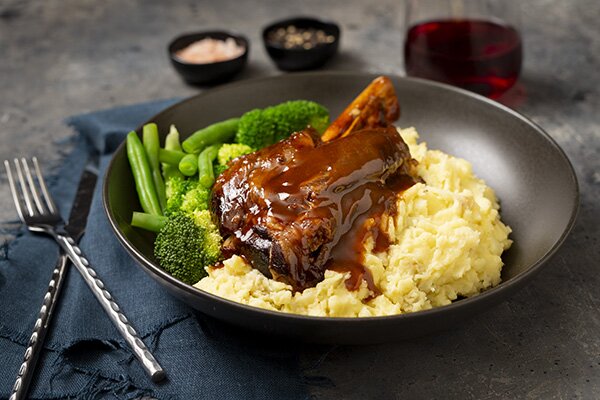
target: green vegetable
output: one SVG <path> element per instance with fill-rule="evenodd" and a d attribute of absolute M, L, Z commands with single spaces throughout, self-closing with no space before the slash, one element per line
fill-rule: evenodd
<path fill-rule="evenodd" d="M 178 151 L 183 151 L 183 150 L 180 143 L 180 136 L 178 131 L 175 125 L 171 125 L 170 128 L 169 132 L 166 137 L 165 140 L 165 149 L 169 150 Z"/>
<path fill-rule="evenodd" d="M 198 167 L 197 156 L 193 154 L 186 154 L 179 163 L 178 167 L 180 172 L 187 176 L 193 176 L 196 172 Z"/>
<path fill-rule="evenodd" d="M 199 130 L 194 133 L 182 143 L 183 149 L 188 153 L 198 153 L 208 146 L 213 144 L 229 142 L 233 139 L 238 129 L 239 118 L 232 118 L 230 119 L 213 124 L 205 128 Z"/>
<path fill-rule="evenodd" d="M 166 202 L 165 186 L 160 168 L 158 155 L 160 147 L 158 133 L 158 129 L 156 123 L 151 123 L 143 126 L 143 144 L 146 151 L 151 169 L 153 179 L 161 210 L 165 210 Z"/>
<path fill-rule="evenodd" d="M 201 228 L 204 237 L 203 250 L 204 261 L 205 265 L 213 265 L 222 258 L 221 247 L 222 239 L 217 226 L 214 222 L 211 212 L 207 210 L 193 212 L 193 219 L 196 225 Z"/>
<path fill-rule="evenodd" d="M 243 144 L 233 143 L 227 143 L 222 145 L 219 149 L 218 153 L 217 158 L 219 165 L 226 166 L 229 162 L 235 158 L 253 152 L 253 149 L 249 146 Z"/>
<path fill-rule="evenodd" d="M 234 118 L 211 125 L 196 132 L 180 145 L 178 132 L 173 125 L 165 140 L 165 148 L 159 150 L 156 126 L 144 128 L 146 147 L 152 160 L 148 161 L 145 150 L 138 154 L 141 143 L 133 131 L 128 137 L 128 152 L 141 202 L 146 213 L 133 213 L 132 225 L 158 233 L 155 242 L 154 253 L 162 268 L 176 278 L 193 285 L 206 275 L 205 267 L 216 263 L 221 257 L 222 238 L 209 210 L 211 195 L 210 189 L 217 175 L 223 172 L 231 160 L 286 138 L 293 132 L 311 126 L 322 133 L 329 124 L 329 112 L 322 106 L 311 101 L 299 100 L 288 102 L 261 110 L 253 110 L 244 114 L 240 119 Z M 160 207 L 151 171 L 159 162 L 163 163 L 164 189 L 166 200 L 164 216 L 160 216 Z M 194 176 L 198 171 L 198 180 L 184 177 Z M 238 143 L 228 143 L 235 137 Z"/>
<path fill-rule="evenodd" d="M 154 253 L 162 268 L 174 277 L 188 284 L 193 284 L 199 281 L 206 274 L 204 267 L 215 263 L 220 256 L 220 238 L 216 227 L 212 221 L 206 221 L 206 217 L 201 216 L 191 217 L 185 214 L 177 214 L 167 220 L 165 225 L 158 234 L 155 241 Z"/>
<path fill-rule="evenodd" d="M 276 142 L 275 138 L 277 130 L 277 125 L 274 121 L 267 117 L 261 109 L 254 109 L 242 115 L 236 135 L 235 140 L 238 143 L 247 145 L 254 149 L 260 149 Z"/>
<path fill-rule="evenodd" d="M 221 244 L 222 240 L 217 227 L 208 208 L 210 197 L 210 190 L 203 188 L 197 181 L 190 179 L 174 178 L 167 182 L 169 195 L 167 210 L 168 219 L 160 229 L 155 242 L 155 255 L 162 268 L 175 277 L 189 284 L 195 283 L 206 275 L 204 267 L 216 263 L 221 257 Z M 142 227 L 146 229 L 156 227 L 160 222 L 148 218 Z"/>
<path fill-rule="evenodd" d="M 178 166 L 181 160 L 186 154 L 186 153 L 179 151 L 173 150 L 159 149 L 158 153 L 159 161 L 163 163 L 163 168 L 167 164 L 173 166 Z"/>
<path fill-rule="evenodd" d="M 213 163 L 217 156 L 219 149 L 221 145 L 213 145 L 206 148 L 199 154 L 198 159 L 198 170 L 199 182 L 205 189 L 210 189 L 214 183 L 215 179 L 213 168 Z"/>
<path fill-rule="evenodd" d="M 189 215 L 199 211 L 209 210 L 209 204 L 211 195 L 210 190 L 203 187 L 197 182 L 191 182 L 189 188 L 189 189 L 183 196 L 180 207 L 181 211 Z"/>
<path fill-rule="evenodd" d="M 204 188 L 196 181 L 191 179 L 173 178 L 167 182 L 167 206 L 165 210 L 165 215 L 170 216 L 176 213 L 181 212 L 191 215 L 196 211 L 205 210 L 209 209 L 210 191 Z"/>
<path fill-rule="evenodd" d="M 182 152 L 182 148 L 180 142 L 179 133 L 174 125 L 170 125 L 170 130 L 165 139 L 165 150 L 170 151 L 177 151 Z M 171 165 L 163 163 L 163 175 L 166 185 L 168 182 L 168 180 L 174 177 L 178 177 L 183 178 L 183 174 L 179 171 L 178 164 L 174 165 Z M 159 160 L 160 158 L 160 151 L 159 149 Z"/>
<path fill-rule="evenodd" d="M 228 167 L 227 165 L 223 165 L 217 164 L 218 165 L 214 165 L 213 170 L 215 178 L 216 177 L 217 177 L 227 169 Z"/>
<path fill-rule="evenodd" d="M 147 213 L 155 215 L 163 215 L 154 184 L 152 173 L 145 149 L 136 133 L 133 131 L 127 135 L 126 145 L 128 158 L 136 186 L 136 188 L 142 209 Z"/>
<path fill-rule="evenodd" d="M 150 231 L 155 232 L 159 232 L 165 225 L 168 219 L 168 218 L 164 216 L 160 216 L 144 213 L 134 211 L 133 214 L 131 224 L 132 226 L 141 228 Z"/>
<path fill-rule="evenodd" d="M 235 138 L 237 143 L 244 144 L 254 149 L 259 149 L 270 145 L 280 140 L 287 138 L 293 132 L 302 130 L 308 126 L 312 127 L 320 133 L 324 132 L 329 124 L 329 113 L 327 109 L 318 103 L 306 100 L 295 100 L 286 102 L 281 104 L 263 109 L 256 109 L 243 114 L 240 119 L 237 133 Z"/>
<path fill-rule="evenodd" d="M 167 206 L 164 211 L 164 215 L 169 216 L 174 212 L 178 212 L 181 208 L 181 204 L 186 193 L 189 189 L 189 185 L 193 181 L 185 179 L 183 176 L 179 177 L 173 177 L 166 182 Z"/>

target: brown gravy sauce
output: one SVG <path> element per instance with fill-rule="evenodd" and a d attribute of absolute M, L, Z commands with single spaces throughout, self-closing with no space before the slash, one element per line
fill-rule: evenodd
<path fill-rule="evenodd" d="M 390 239 L 381 228 L 383 215 L 392 216 L 396 214 L 396 204 L 399 194 L 416 183 L 408 173 L 410 156 L 407 148 L 393 127 L 392 132 L 381 129 L 357 133 L 307 150 L 295 152 L 292 158 L 285 160 L 284 167 L 272 169 L 270 178 L 263 181 L 264 199 L 269 210 L 268 215 L 284 224 L 294 224 L 302 214 L 304 220 L 322 219 L 337 222 L 333 239 L 327 244 L 329 256 L 323 268 L 350 274 L 344 285 L 350 290 L 358 290 L 364 279 L 375 296 L 380 293 L 369 270 L 364 265 L 364 241 L 370 236 L 375 240 L 374 252 L 386 251 L 390 244 Z M 292 263 L 292 268 L 301 268 L 302 263 L 311 262 L 311 254 L 303 254 Z M 313 192 L 315 176 L 322 176 L 322 189 Z M 314 183 L 308 188 L 303 183 L 308 181 Z"/>
<path fill-rule="evenodd" d="M 344 234 L 333 248 L 331 254 L 331 258 L 326 265 L 326 268 L 339 272 L 350 272 L 350 276 L 345 283 L 348 290 L 358 290 L 363 280 L 367 282 L 367 286 L 376 296 L 381 293 L 374 283 L 372 275 L 369 269 L 365 268 L 364 249 L 364 242 L 370 236 L 374 241 L 374 252 L 382 252 L 388 249 L 391 243 L 389 236 L 381 227 L 383 215 L 394 217 L 396 213 L 396 204 L 398 196 L 405 190 L 411 187 L 415 182 L 410 176 L 398 174 L 391 177 L 384 183 L 368 189 L 370 193 L 366 198 L 362 198 L 357 208 L 364 212 L 359 212 L 351 228 Z"/>

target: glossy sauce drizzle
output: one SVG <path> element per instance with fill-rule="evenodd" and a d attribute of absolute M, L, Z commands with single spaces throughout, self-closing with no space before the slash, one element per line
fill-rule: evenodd
<path fill-rule="evenodd" d="M 213 188 L 213 208 L 219 220 L 221 232 L 224 238 L 223 254 L 240 254 L 254 267 L 267 276 L 289 284 L 298 292 L 323 281 L 326 269 L 350 273 L 345 285 L 351 290 L 359 289 L 363 279 L 374 294 L 378 293 L 369 270 L 364 265 L 365 239 L 373 237 L 375 252 L 385 251 L 391 242 L 382 228 L 383 219 L 395 215 L 398 195 L 414 183 L 410 173 L 414 162 L 406 145 L 394 127 L 358 130 L 347 136 L 323 143 L 317 133 L 310 129 L 292 134 L 290 138 L 235 160 L 225 172 L 219 176 Z"/>
<path fill-rule="evenodd" d="M 364 242 L 370 236 L 374 239 L 376 252 L 384 251 L 390 244 L 388 236 L 381 228 L 382 217 L 395 215 L 398 195 L 415 183 L 409 174 L 409 167 L 412 160 L 406 146 L 394 127 L 361 131 L 325 144 L 319 143 L 313 148 L 299 150 L 283 160 L 282 167 L 273 169 L 262 183 L 264 198 L 268 208 L 267 218 L 275 218 L 280 225 L 291 227 L 291 231 L 312 229 L 312 237 L 328 236 L 328 240 L 315 249 L 307 235 L 286 255 L 289 271 L 271 267 L 274 277 L 292 284 L 296 289 L 315 285 L 309 270 L 316 268 L 321 272 L 317 275 L 321 280 L 325 269 L 341 272 L 350 272 L 350 276 L 345 283 L 348 290 L 358 290 L 363 279 L 375 295 L 379 294 L 370 272 L 364 265 Z M 293 136 L 290 141 L 307 139 Z"/>
<path fill-rule="evenodd" d="M 365 268 L 364 249 L 365 240 L 370 236 L 374 242 L 373 252 L 382 252 L 388 249 L 391 243 L 390 239 L 386 231 L 382 229 L 383 216 L 394 217 L 396 213 L 396 201 L 401 192 L 412 186 L 416 182 L 409 175 L 395 174 L 387 180 L 385 184 L 374 185 L 375 187 L 368 188 L 368 196 L 359 202 L 358 215 L 353 224 L 351 229 L 346 232 L 332 249 L 330 261 L 326 264 L 326 268 L 339 272 L 350 272 L 350 276 L 345 283 L 348 290 L 358 290 L 363 279 L 367 284 L 368 288 L 377 296 L 381 293 L 374 283 L 370 270 Z M 361 208 L 367 208 L 362 212 Z"/>

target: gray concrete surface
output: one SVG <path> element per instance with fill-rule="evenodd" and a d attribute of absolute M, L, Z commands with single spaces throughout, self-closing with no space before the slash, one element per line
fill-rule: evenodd
<path fill-rule="evenodd" d="M 600 270 L 599 265 L 600 181 L 600 4 L 595 0 L 536 0 L 522 4 L 525 63 L 520 84 L 503 100 L 541 125 L 563 148 L 576 168 L 581 190 L 581 206 L 577 224 L 563 247 L 535 281 L 508 301 L 449 332 L 390 346 L 337 347 L 315 366 L 308 354 L 306 367 L 311 368 L 313 395 L 318 399 L 519 398 L 600 398 Z M 237 79 L 279 74 L 268 59 L 260 41 L 260 28 L 272 20 L 295 14 L 313 14 L 341 22 L 343 33 L 341 52 L 326 68 L 403 74 L 402 42 L 404 25 L 402 1 L 233 1 L 104 1 L 50 0 L 42 1 L 0 0 L 0 159 L 20 155 L 38 155 L 46 166 L 56 163 L 65 147 L 60 143 L 73 134 L 61 121 L 68 115 L 159 98 L 194 95 L 198 90 L 181 82 L 169 65 L 164 47 L 173 36 L 185 31 L 222 27 L 247 34 L 252 44 L 249 67 Z M 4 174 L 0 174 L 0 219 L 3 228 L 11 226 L 15 218 Z"/>

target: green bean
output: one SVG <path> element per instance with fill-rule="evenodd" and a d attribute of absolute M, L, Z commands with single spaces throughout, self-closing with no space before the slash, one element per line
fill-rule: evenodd
<path fill-rule="evenodd" d="M 158 155 L 160 163 L 167 164 L 173 166 L 177 166 L 181 160 L 186 154 L 185 152 L 173 150 L 159 149 Z"/>
<path fill-rule="evenodd" d="M 182 152 L 183 150 L 180 143 L 179 133 L 175 126 L 176 125 L 170 125 L 170 130 L 165 139 L 165 150 L 170 151 L 177 151 Z M 183 174 L 179 171 L 178 164 L 178 160 L 177 164 L 171 165 L 167 163 L 163 163 L 163 176 L 165 181 L 166 181 L 174 177 L 179 177 L 183 178 Z M 159 152 L 159 160 L 160 158 L 160 150 Z"/>
<path fill-rule="evenodd" d="M 198 159 L 198 168 L 199 182 L 204 188 L 210 189 L 214 183 L 215 179 L 213 167 L 213 163 L 217 156 L 219 148 L 221 147 L 221 144 L 215 144 L 217 145 L 212 145 L 206 148 L 199 154 Z"/>
<path fill-rule="evenodd" d="M 154 215 L 162 215 L 160 204 L 158 200 L 150 166 L 147 157 L 146 152 L 140 140 L 135 131 L 131 131 L 127 136 L 126 144 L 128 157 L 135 183 L 140 203 L 145 212 Z"/>
<path fill-rule="evenodd" d="M 216 123 L 199 130 L 194 133 L 182 143 L 183 149 L 188 153 L 198 153 L 208 146 L 217 143 L 221 143 L 230 142 L 236 134 L 239 122 L 239 118 L 232 118 L 227 120 Z"/>
<path fill-rule="evenodd" d="M 143 144 L 147 154 L 152 173 L 152 176 L 154 183 L 161 210 L 164 210 L 166 206 L 166 193 L 165 186 L 160 169 L 158 153 L 160 148 L 157 125 L 154 123 L 150 123 L 143 126 Z"/>
<path fill-rule="evenodd" d="M 152 168 L 158 165 L 158 150 L 160 146 L 159 144 L 157 124 L 150 123 L 143 126 L 143 143 L 147 153 L 149 163 Z"/>
<path fill-rule="evenodd" d="M 178 167 L 180 172 L 187 176 L 192 176 L 196 173 L 198 166 L 197 158 L 199 158 L 194 154 L 186 154 L 179 163 Z"/>
<path fill-rule="evenodd" d="M 131 224 L 132 226 L 144 229 L 150 231 L 158 233 L 166 223 L 168 219 L 167 217 L 138 212 L 133 211 L 133 214 Z"/>

